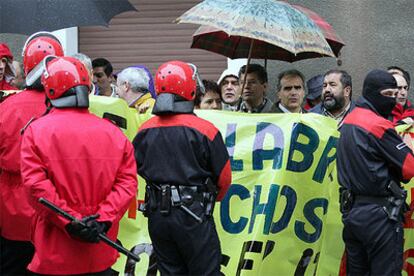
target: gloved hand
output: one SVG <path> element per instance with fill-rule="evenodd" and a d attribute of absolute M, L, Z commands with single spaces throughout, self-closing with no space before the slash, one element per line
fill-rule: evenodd
<path fill-rule="evenodd" d="M 95 221 L 100 215 L 94 215 L 88 216 L 83 218 L 81 222 L 77 221 L 72 222 L 66 225 L 66 230 L 72 237 L 77 238 L 83 241 L 93 243 L 98 243 L 100 239 L 99 240 L 99 235 L 107 232 L 110 227 L 109 223 Z"/>

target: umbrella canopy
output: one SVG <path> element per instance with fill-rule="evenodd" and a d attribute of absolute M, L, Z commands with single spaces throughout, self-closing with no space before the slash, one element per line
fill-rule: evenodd
<path fill-rule="evenodd" d="M 193 38 L 191 48 L 195 48 L 207 50 L 227 57 L 232 59 L 243 58 L 247 58 L 250 48 L 252 39 L 241 36 L 230 36 L 225 32 L 209 26 L 202 26 L 193 34 Z M 300 60 L 323 57 L 326 56 L 313 52 L 305 52 L 297 54 L 296 55 L 280 47 L 260 40 L 254 40 L 254 46 L 251 52 L 251 58 L 262 59 L 269 59 L 293 62 Z"/>
<path fill-rule="evenodd" d="M 123 12 L 137 10 L 126 0 L 0 0 L 0 33 L 31 34 L 40 31 L 54 31 L 59 29 L 80 26 L 101 25 L 108 26 L 111 19 L 116 15 Z"/>
<path fill-rule="evenodd" d="M 294 56 L 300 55 L 333 56 L 334 55 L 322 32 L 316 24 L 306 15 L 285 2 L 270 0 L 205 0 L 188 11 L 179 17 L 175 22 L 182 23 L 190 23 L 210 26 L 218 29 L 224 32 L 222 36 L 226 35 L 229 42 L 234 36 L 234 42 L 239 41 L 243 44 L 249 45 L 253 39 L 255 47 L 252 49 L 252 57 L 263 58 L 271 58 L 271 54 L 277 59 L 290 61 L 290 59 L 281 56 L 282 52 L 290 53 Z M 249 49 L 247 46 L 247 50 L 242 50 L 243 54 L 235 54 L 231 55 L 229 50 L 225 56 L 241 57 L 246 57 Z M 276 46 L 282 49 L 277 52 L 271 49 L 270 45 Z M 257 52 L 255 49 L 262 46 Z M 270 56 L 266 56 L 266 51 Z M 253 53 L 257 53 L 255 57 Z"/>
<path fill-rule="evenodd" d="M 343 40 L 339 37 L 331 25 L 319 15 L 315 12 L 305 7 L 298 5 L 291 5 L 295 8 L 301 11 L 311 18 L 316 25 L 320 28 L 323 33 L 324 36 L 330 46 L 336 57 L 338 57 L 341 49 L 345 44 Z"/>

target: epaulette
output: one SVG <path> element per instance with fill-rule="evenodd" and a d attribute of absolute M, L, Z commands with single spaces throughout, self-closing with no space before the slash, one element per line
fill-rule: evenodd
<path fill-rule="evenodd" d="M 6 98 L 12 95 L 17 94 L 23 91 L 21 90 L 1 90 L 0 93 L 0 102 L 4 101 Z"/>

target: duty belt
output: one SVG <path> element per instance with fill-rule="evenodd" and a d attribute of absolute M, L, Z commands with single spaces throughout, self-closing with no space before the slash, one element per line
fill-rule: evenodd
<path fill-rule="evenodd" d="M 210 187 L 211 183 L 207 184 L 206 182 L 204 186 L 190 186 L 180 185 L 160 184 L 148 183 L 146 187 L 145 202 L 144 206 L 140 206 L 140 210 L 144 212 L 144 215 L 148 215 L 148 210 L 154 211 L 159 209 L 160 213 L 165 216 L 169 215 L 172 207 L 176 207 L 182 210 L 196 220 L 197 222 L 202 223 L 204 218 L 212 215 L 216 196 L 215 188 Z M 199 202 L 204 209 L 204 213 L 200 216 L 196 214 L 186 206 L 190 206 L 194 202 Z M 209 190 L 214 189 L 214 192 Z"/>
<path fill-rule="evenodd" d="M 359 195 L 355 195 L 354 198 L 354 203 L 368 203 L 375 204 L 379 205 L 384 206 L 388 205 L 390 202 L 389 197 L 379 197 L 369 196 Z"/>

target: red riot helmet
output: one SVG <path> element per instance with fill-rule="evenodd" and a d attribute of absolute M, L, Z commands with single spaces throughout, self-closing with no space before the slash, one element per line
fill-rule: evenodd
<path fill-rule="evenodd" d="M 89 103 L 88 98 L 90 90 L 90 77 L 88 71 L 82 62 L 75 58 L 71 57 L 61 57 L 47 56 L 44 60 L 44 71 L 41 78 L 42 84 L 45 90 L 46 95 L 54 107 L 62 108 L 63 107 L 88 107 Z"/>
<path fill-rule="evenodd" d="M 157 95 L 164 93 L 168 93 L 178 95 L 182 97 L 187 101 L 191 101 L 195 98 L 196 90 L 197 83 L 199 79 L 195 65 L 190 64 L 180 61 L 170 61 L 161 65 L 158 69 L 156 73 L 155 80 L 155 87 Z"/>
<path fill-rule="evenodd" d="M 47 32 L 39 32 L 32 35 L 27 39 L 23 48 L 23 62 L 24 70 L 26 77 L 43 59 L 43 58 L 49 55 L 59 56 L 63 56 L 64 54 L 62 46 L 58 38 L 51 33 Z"/>

